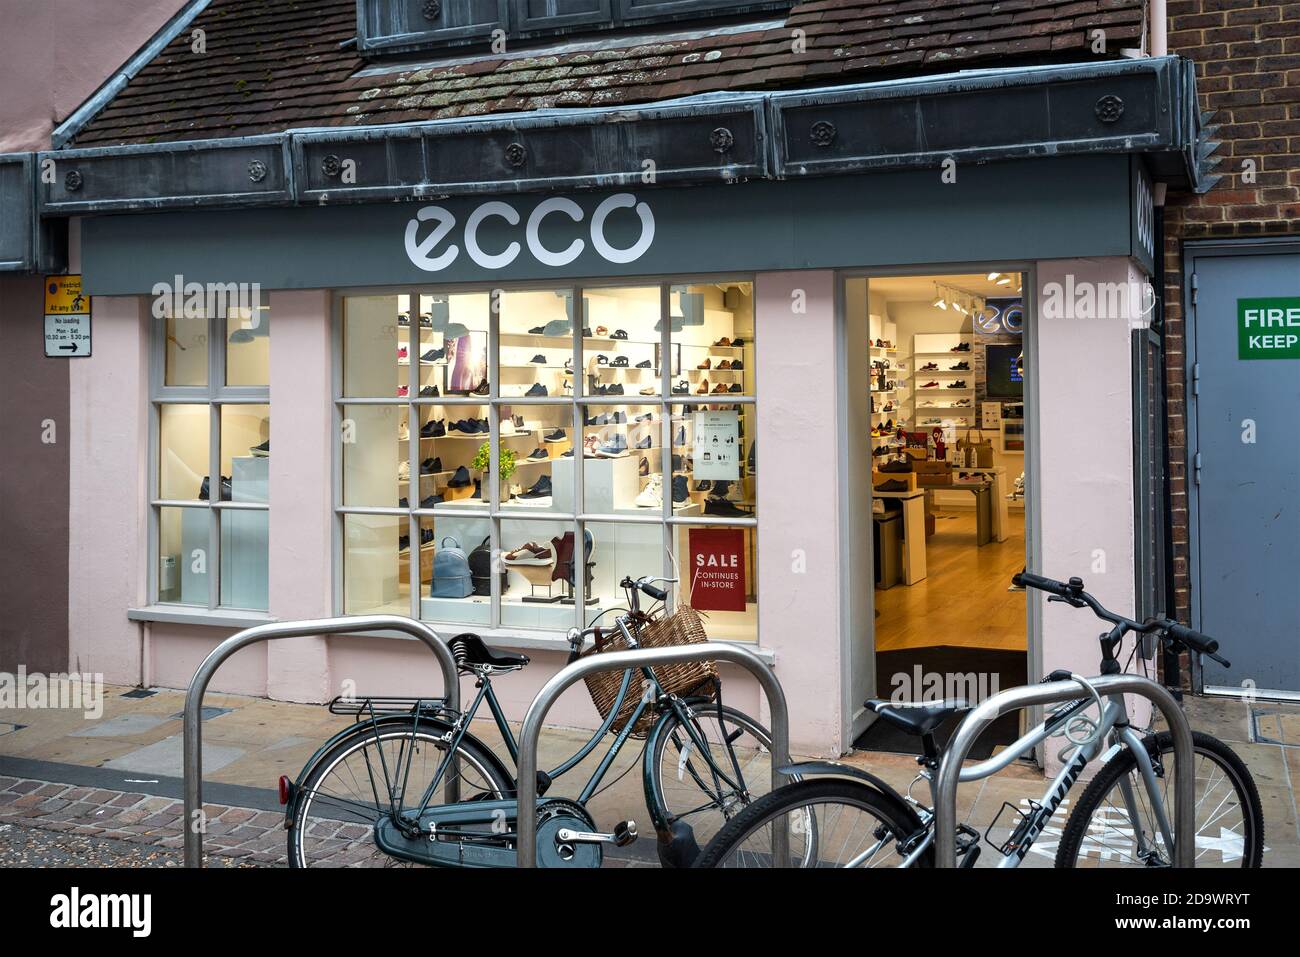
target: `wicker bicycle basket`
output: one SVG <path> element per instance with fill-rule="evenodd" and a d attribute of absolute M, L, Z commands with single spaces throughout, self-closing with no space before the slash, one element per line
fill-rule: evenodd
<path fill-rule="evenodd" d="M 645 648 L 703 643 L 708 640 L 699 611 L 681 604 L 673 614 L 643 619 L 636 635 L 640 647 Z M 665 693 L 714 698 L 718 689 L 716 660 L 702 660 L 661 665 L 652 670 Z M 608 716 L 617 699 L 624 675 L 620 670 L 593 673 L 584 679 L 595 706 L 603 719 Z M 637 706 L 645 690 L 645 677 L 636 671 L 610 731 L 620 732 Z M 620 632 L 597 633 L 595 646 L 584 653 L 582 657 L 605 652 L 627 650 L 627 644 Z M 644 737 L 657 717 L 652 709 L 646 709 L 631 733 L 635 737 Z"/>

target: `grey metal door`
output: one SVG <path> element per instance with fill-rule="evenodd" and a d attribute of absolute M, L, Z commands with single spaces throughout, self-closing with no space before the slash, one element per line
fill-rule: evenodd
<path fill-rule="evenodd" d="M 1190 301 L 1189 358 L 1189 487 L 1193 626 L 1221 640 L 1222 654 L 1233 662 L 1230 671 L 1206 660 L 1203 675 L 1204 686 L 1240 686 L 1249 680 L 1258 689 L 1300 692 L 1300 349 L 1290 350 L 1283 341 L 1240 338 L 1240 326 L 1260 335 L 1300 335 L 1300 326 L 1288 327 L 1286 311 L 1264 324 L 1243 300 L 1290 299 L 1300 308 L 1300 246 L 1263 244 L 1189 251 Z M 1296 358 L 1266 358 L 1295 352 Z"/>

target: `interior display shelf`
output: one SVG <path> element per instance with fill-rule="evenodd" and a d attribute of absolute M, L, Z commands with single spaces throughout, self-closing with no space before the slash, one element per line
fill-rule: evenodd
<path fill-rule="evenodd" d="M 972 354 L 971 350 L 948 350 L 944 351 L 936 352 L 917 351 L 911 354 L 913 358 L 923 358 L 948 357 L 957 358 L 963 356 L 967 356 Z"/>
<path fill-rule="evenodd" d="M 944 386 L 927 388 L 918 387 L 917 392 L 918 396 L 930 393 L 955 394 L 957 395 L 974 394 L 975 390 L 972 388 L 965 388 L 955 389 Z"/>

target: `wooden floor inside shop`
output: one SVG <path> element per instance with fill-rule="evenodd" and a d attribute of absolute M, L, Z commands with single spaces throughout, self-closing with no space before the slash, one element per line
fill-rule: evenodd
<path fill-rule="evenodd" d="M 1012 576 L 1025 566 L 1024 513 L 1020 509 L 1010 509 L 1007 540 L 979 547 L 975 545 L 976 521 L 974 510 L 935 510 L 935 534 L 928 539 L 926 550 L 927 577 L 910 586 L 902 584 L 875 592 L 875 649 L 879 652 L 934 646 L 976 647 L 1008 651 L 1027 651 L 1024 591 L 1007 591 Z"/>

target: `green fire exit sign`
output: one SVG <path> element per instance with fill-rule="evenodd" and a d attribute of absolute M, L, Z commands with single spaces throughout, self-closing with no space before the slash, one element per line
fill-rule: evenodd
<path fill-rule="evenodd" d="M 1300 297 L 1237 299 L 1238 337 L 1238 359 L 1243 360 L 1270 359 L 1300 359 Z"/>

